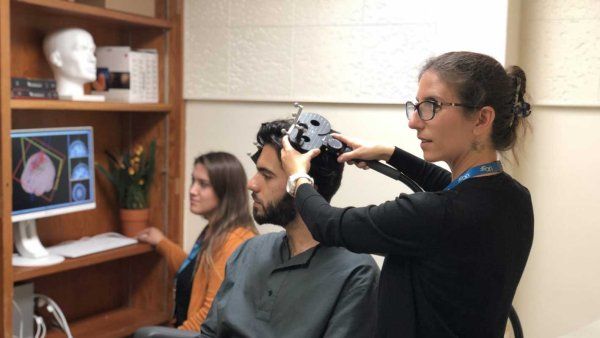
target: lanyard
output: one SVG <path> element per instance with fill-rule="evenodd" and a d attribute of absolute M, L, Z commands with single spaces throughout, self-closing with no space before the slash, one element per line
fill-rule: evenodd
<path fill-rule="evenodd" d="M 188 266 L 193 259 L 197 256 L 201 246 L 199 241 L 197 241 L 193 247 L 190 253 L 184 262 L 183 262 L 178 271 L 177 274 L 178 275 Z"/>
<path fill-rule="evenodd" d="M 502 165 L 500 161 L 492 162 L 473 167 L 469 169 L 458 177 L 458 178 L 451 182 L 443 191 L 451 190 L 464 181 L 471 178 L 487 174 L 495 173 L 499 173 L 503 171 Z"/>

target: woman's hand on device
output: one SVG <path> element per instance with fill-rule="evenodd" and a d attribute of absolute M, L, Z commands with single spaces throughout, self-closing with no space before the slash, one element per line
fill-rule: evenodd
<path fill-rule="evenodd" d="M 310 164 L 311 160 L 320 154 L 320 149 L 314 149 L 302 154 L 293 148 L 289 141 L 288 135 L 285 135 L 282 140 L 283 147 L 281 151 L 281 159 L 282 165 L 284 170 L 288 176 L 297 173 L 302 172 L 307 173 L 310 169 Z"/>
<path fill-rule="evenodd" d="M 394 146 L 379 144 L 350 137 L 335 133 L 331 135 L 345 144 L 353 150 L 342 154 L 337 158 L 338 162 L 346 162 L 349 164 L 354 164 L 360 168 L 367 169 L 368 165 L 364 161 L 371 160 L 381 160 L 388 161 L 394 152 Z M 364 160 L 360 161 L 357 159 Z"/>

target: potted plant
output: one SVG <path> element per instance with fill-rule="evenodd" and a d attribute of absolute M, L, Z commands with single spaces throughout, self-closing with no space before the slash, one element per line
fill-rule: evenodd
<path fill-rule="evenodd" d="M 138 145 L 131 151 L 126 151 L 119 157 L 108 151 L 106 153 L 109 159 L 108 170 L 97 163 L 96 166 L 101 173 L 106 176 L 116 189 L 117 193 L 117 197 L 120 208 L 121 231 L 124 235 L 132 237 L 147 226 L 149 217 L 148 200 L 149 189 L 152 182 L 155 166 L 155 160 L 156 140 L 152 140 L 146 153 L 142 145 Z"/>

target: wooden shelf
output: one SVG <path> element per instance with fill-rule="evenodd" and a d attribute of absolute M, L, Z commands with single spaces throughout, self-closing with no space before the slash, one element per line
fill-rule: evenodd
<path fill-rule="evenodd" d="M 163 113 L 169 113 L 172 109 L 172 105 L 159 103 L 155 104 L 124 103 L 110 102 L 89 102 L 75 101 L 53 100 L 40 100 L 18 99 L 12 99 L 10 104 L 12 110 L 44 110 L 49 111 L 58 110 L 81 111 L 102 111 L 125 112 L 140 112 Z"/>
<path fill-rule="evenodd" d="M 114 310 L 83 319 L 69 324 L 71 332 L 74 337 L 99 338 L 108 338 L 123 337 L 131 335 L 139 328 L 144 326 L 157 325 L 165 323 L 170 319 L 170 315 L 165 312 L 154 311 L 142 309 L 128 308 L 123 308 Z M 61 331 L 55 329 L 48 331 L 47 338 L 64 338 L 65 334 Z"/>
<path fill-rule="evenodd" d="M 0 212 L 2 237 L 2 257 L 0 271 L 3 287 L 0 291 L 0 316 L 3 324 L 0 329 L 0 337 L 11 337 L 13 308 L 11 301 L 16 283 L 33 282 L 37 292 L 51 296 L 69 316 L 71 329 L 75 337 L 122 337 L 130 335 L 141 326 L 163 324 L 173 315 L 167 310 L 173 308 L 172 279 L 165 260 L 148 244 L 137 244 L 64 261 L 59 264 L 42 267 L 13 267 L 10 256 L 14 253 L 10 209 L 14 181 L 12 163 L 13 147 L 10 132 L 14 129 L 46 128 L 90 125 L 94 130 L 94 150 L 101 165 L 109 160 L 101 155 L 108 150 L 125 149 L 136 144 L 146 145 L 157 139 L 155 159 L 158 166 L 149 194 L 158 198 L 151 202 L 150 224 L 161 226 L 167 237 L 180 244 L 183 238 L 185 139 L 185 104 L 182 96 L 183 62 L 183 0 L 145 0 L 154 6 L 155 16 L 138 15 L 80 3 L 75 0 L 0 0 L 0 50 L 2 54 L 0 65 L 0 157 L 2 161 L 0 180 L 0 204 L 6 212 Z M 43 40 L 48 33 L 67 27 L 78 27 L 90 32 L 97 46 L 129 46 L 133 49 L 155 49 L 158 56 L 158 98 L 169 98 L 160 103 L 131 103 L 20 99 L 11 99 L 11 77 L 51 78 L 53 74 L 43 51 Z M 97 180 L 96 185 L 96 209 L 88 211 L 54 216 L 38 220 L 38 233 L 46 243 L 56 243 L 90 234 L 119 231 L 115 210 L 116 203 L 113 188 L 107 180 Z M 48 337 L 64 337 L 64 333 L 51 329 Z M 159 199 L 169 195 L 168 201 Z"/>
<path fill-rule="evenodd" d="M 173 25 L 167 20 L 161 19 L 127 13 L 98 7 L 62 0 L 19 0 L 15 3 L 25 6 L 30 6 L 53 13 L 58 13 L 62 15 L 68 15 L 106 21 L 134 26 L 159 28 L 164 29 L 170 29 Z"/>
<path fill-rule="evenodd" d="M 153 251 L 152 247 L 148 244 L 136 244 L 120 248 L 72 259 L 67 258 L 61 263 L 53 265 L 40 267 L 13 267 L 14 282 L 23 281 L 38 277 L 44 276 L 70 270 L 76 269 L 101 263 L 147 253 Z"/>

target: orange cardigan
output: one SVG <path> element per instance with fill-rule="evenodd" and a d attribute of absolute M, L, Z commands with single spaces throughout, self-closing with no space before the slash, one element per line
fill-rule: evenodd
<path fill-rule="evenodd" d="M 186 320 L 178 329 L 200 332 L 201 325 L 205 319 L 209 311 L 214 298 L 224 278 L 226 261 L 229 257 L 237 248 L 241 244 L 255 235 L 249 228 L 238 227 L 229 234 L 222 247 L 216 249 L 213 255 L 214 264 L 214 268 L 209 271 L 206 266 L 199 266 L 193 278 L 190 300 Z M 184 252 L 180 246 L 165 238 L 158 243 L 157 247 L 157 251 L 167 259 L 169 270 L 175 274 L 186 258 L 188 254 Z"/>

